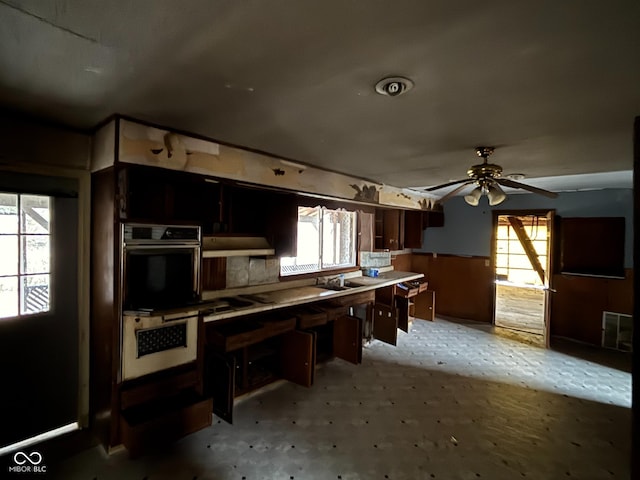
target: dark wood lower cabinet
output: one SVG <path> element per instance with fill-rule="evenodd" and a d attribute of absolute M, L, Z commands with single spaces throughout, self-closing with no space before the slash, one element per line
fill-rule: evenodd
<path fill-rule="evenodd" d="M 282 340 L 280 360 L 282 377 L 287 380 L 302 386 L 309 387 L 313 385 L 316 361 L 316 348 L 317 334 L 312 331 L 306 331 L 294 330 L 283 335 Z"/>
<path fill-rule="evenodd" d="M 156 401 L 143 404 L 123 411 L 120 417 L 120 425 L 121 441 L 128 450 L 131 457 L 135 457 L 156 447 L 178 439 L 186 435 L 211 425 L 212 419 L 212 399 L 202 397 L 193 392 L 184 392 L 179 395 L 162 398 Z"/>
<path fill-rule="evenodd" d="M 205 378 L 205 394 L 211 397 L 213 401 L 213 411 L 216 415 L 229 423 L 233 423 L 233 408 L 235 387 L 236 359 L 234 355 L 228 354 L 220 354 L 209 350 L 206 357 Z"/>
<path fill-rule="evenodd" d="M 333 352 L 335 356 L 354 364 L 360 364 L 362 361 L 362 319 L 353 316 L 345 315 L 335 320 L 333 330 Z"/>
<path fill-rule="evenodd" d="M 373 323 L 373 337 L 391 345 L 397 345 L 397 340 L 398 320 L 396 308 L 393 306 L 380 303 L 376 303 L 374 306 Z"/>
<path fill-rule="evenodd" d="M 207 326 L 204 389 L 205 395 L 213 399 L 213 412 L 220 418 L 232 424 L 234 398 L 254 390 L 278 379 L 284 379 L 309 388 L 314 382 L 317 359 L 327 360 L 335 356 L 355 364 L 362 363 L 362 319 L 344 314 L 347 309 L 344 305 L 325 305 L 314 310 L 307 306 L 297 311 L 286 310 L 278 314 L 258 315 L 230 321 L 225 324 Z M 296 328 L 296 321 L 308 328 Z"/>

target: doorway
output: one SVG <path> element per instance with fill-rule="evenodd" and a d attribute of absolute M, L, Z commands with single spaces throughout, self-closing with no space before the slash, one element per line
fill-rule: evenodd
<path fill-rule="evenodd" d="M 495 292 L 494 325 L 500 327 L 525 333 L 536 337 L 538 343 L 548 346 L 549 336 L 549 300 L 551 252 L 554 211 L 495 211 L 494 216 L 494 230 L 493 257 L 495 268 Z"/>
<path fill-rule="evenodd" d="M 4 173 L 0 189 L 0 238 L 3 254 L 0 265 L 0 370 L 7 392 L 0 400 L 2 427 L 0 434 L 0 451 L 20 442 L 29 441 L 34 437 L 77 424 L 80 410 L 79 383 L 79 306 L 78 290 L 79 274 L 78 233 L 79 229 L 78 180 L 68 179 Z"/>

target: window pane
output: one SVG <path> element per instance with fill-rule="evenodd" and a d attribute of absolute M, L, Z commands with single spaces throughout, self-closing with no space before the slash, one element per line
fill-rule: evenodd
<path fill-rule="evenodd" d="M 319 215 L 320 207 L 311 208 L 299 207 L 298 229 L 297 250 L 297 265 L 308 264 L 319 265 L 320 239 L 320 219 Z"/>
<path fill-rule="evenodd" d="M 0 256 L 0 275 L 18 275 L 18 235 L 0 235 L 0 252 L 2 252 Z"/>
<path fill-rule="evenodd" d="M 281 275 L 288 275 L 318 271 L 320 267 L 320 207 L 298 207 L 297 242 L 297 257 L 283 257 L 280 262 L 281 270 Z"/>
<path fill-rule="evenodd" d="M 50 275 L 28 275 L 21 278 L 21 298 L 22 296 L 21 314 L 25 314 L 41 312 L 45 312 L 49 310 L 49 289 Z"/>
<path fill-rule="evenodd" d="M 0 318 L 12 317 L 18 315 L 18 277 L 0 277 Z"/>
<path fill-rule="evenodd" d="M 25 274 L 38 273 L 49 273 L 50 260 L 49 235 L 23 235 L 22 240 L 21 265 L 21 273 Z"/>
<path fill-rule="evenodd" d="M 330 210 L 324 210 L 323 217 L 323 251 L 322 262 L 323 268 L 335 266 L 347 266 L 353 264 L 353 250 L 355 239 L 353 233 L 353 228 L 355 215 L 353 212 Z"/>
<path fill-rule="evenodd" d="M 0 234 L 5 233 L 18 233 L 18 219 L 17 200 L 18 196 L 15 194 L 0 193 Z"/>
<path fill-rule="evenodd" d="M 49 197 L 45 196 L 29 195 L 21 195 L 20 199 L 21 215 L 21 233 L 34 233 L 47 234 L 50 230 L 50 207 Z"/>

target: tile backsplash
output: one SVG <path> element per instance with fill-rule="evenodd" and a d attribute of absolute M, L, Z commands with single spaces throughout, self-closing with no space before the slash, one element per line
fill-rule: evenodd
<path fill-rule="evenodd" d="M 226 278 L 226 288 L 231 288 L 272 283 L 278 282 L 280 269 L 279 259 L 266 257 L 233 256 L 235 257 L 227 257 Z"/>
<path fill-rule="evenodd" d="M 360 252 L 360 266 L 364 268 L 365 267 L 383 267 L 391 265 L 391 252 Z"/>

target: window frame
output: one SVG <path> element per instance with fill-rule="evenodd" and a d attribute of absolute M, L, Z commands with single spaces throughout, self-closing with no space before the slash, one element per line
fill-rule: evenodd
<path fill-rule="evenodd" d="M 16 319 L 27 318 L 32 318 L 44 315 L 50 315 L 53 311 L 53 298 L 52 289 L 53 267 L 53 236 L 52 232 L 53 218 L 53 196 L 44 194 L 9 191 L 0 191 L 0 193 L 8 195 L 15 195 L 17 199 L 16 209 L 17 207 L 18 224 L 16 233 L 0 233 L 0 237 L 11 236 L 17 237 L 17 274 L 0 274 L 0 278 L 17 278 L 17 314 L 0 317 L 0 322 Z M 23 197 L 44 197 L 48 199 L 49 205 L 49 220 L 48 231 L 45 233 L 29 233 L 23 232 L 22 208 Z M 32 312 L 26 312 L 22 313 L 23 291 L 23 279 L 27 277 L 37 277 L 35 276 L 48 275 L 48 304 L 46 309 Z M 24 273 L 22 256 L 25 248 L 24 244 L 26 237 L 47 237 L 49 254 L 48 261 L 48 270 L 44 272 L 38 272 Z"/>
<path fill-rule="evenodd" d="M 279 275 L 281 279 L 298 278 L 301 276 L 309 276 L 327 272 L 335 272 L 353 270 L 357 268 L 358 264 L 358 236 L 357 232 L 358 212 L 354 210 L 348 210 L 344 208 L 331 208 L 320 205 L 309 207 L 305 205 L 298 205 L 298 216 L 302 208 L 307 208 L 318 209 L 318 256 L 317 269 L 308 269 L 290 272 L 283 272 L 283 267 L 281 263 L 280 267 L 280 271 Z M 351 228 L 351 237 L 352 241 L 351 254 L 352 261 L 348 264 L 334 265 L 327 267 L 323 267 L 324 228 L 324 217 L 326 211 L 337 212 L 346 212 L 352 215 Z M 300 238 L 297 234 L 296 243 L 296 254 L 298 243 Z M 299 258 L 297 256 L 285 257 L 282 258 Z M 297 226 L 300 217 L 298 217 Z"/>

